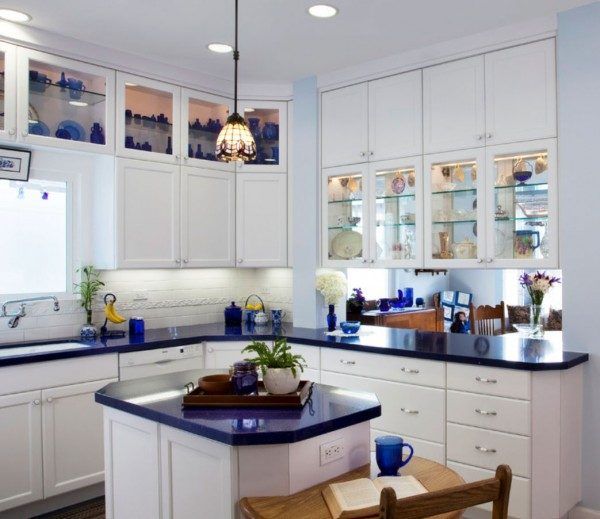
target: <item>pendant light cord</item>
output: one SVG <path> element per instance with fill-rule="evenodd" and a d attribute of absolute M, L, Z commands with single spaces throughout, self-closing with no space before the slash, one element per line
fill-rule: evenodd
<path fill-rule="evenodd" d="M 238 0 L 235 0 L 235 47 L 233 52 L 234 66 L 234 113 L 237 114 L 238 110 L 237 106 L 238 100 L 238 63 L 239 59 L 238 42 Z"/>

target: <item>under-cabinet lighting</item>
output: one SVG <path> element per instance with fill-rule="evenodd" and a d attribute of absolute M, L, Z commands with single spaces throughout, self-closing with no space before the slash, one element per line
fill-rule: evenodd
<path fill-rule="evenodd" d="M 174 398 L 181 396 L 185 392 L 182 390 L 166 390 L 168 391 L 159 392 L 147 395 L 132 398 L 125 400 L 129 403 L 137 405 L 144 405 Z"/>
<path fill-rule="evenodd" d="M 250 113 L 255 111 L 255 109 L 253 108 L 246 108 L 245 107 L 244 112 L 246 112 Z"/>
<path fill-rule="evenodd" d="M 312 5 L 308 10 L 309 14 L 315 17 L 320 18 L 330 18 L 338 14 L 338 9 L 334 6 L 323 4 Z"/>
<path fill-rule="evenodd" d="M 22 23 L 26 23 L 32 20 L 32 17 L 28 14 L 24 12 L 11 9 L 4 8 L 0 8 L 0 19 L 6 20 L 11 22 Z"/>
<path fill-rule="evenodd" d="M 476 165 L 476 161 L 463 161 L 465 162 L 447 163 L 443 163 L 435 164 L 432 166 L 437 166 L 442 168 L 447 167 L 467 166 L 471 166 Z"/>
<path fill-rule="evenodd" d="M 70 105 L 78 107 L 84 107 L 88 106 L 88 103 L 83 101 L 74 101 L 73 100 L 69 101 L 69 103 Z"/>
<path fill-rule="evenodd" d="M 208 44 L 207 47 L 212 52 L 225 54 L 226 53 L 232 52 L 233 49 L 231 45 L 223 43 L 215 42 Z"/>
<path fill-rule="evenodd" d="M 137 87 L 138 85 L 138 84 L 130 82 L 125 82 L 125 85 L 129 87 Z"/>
<path fill-rule="evenodd" d="M 542 157 L 543 158 L 547 157 L 548 153 L 546 152 L 540 152 L 538 153 L 532 153 L 520 155 L 508 156 L 495 157 L 494 160 L 496 162 L 507 160 L 520 160 L 538 158 Z"/>
<path fill-rule="evenodd" d="M 407 173 L 414 172 L 416 168 L 405 168 L 403 169 L 384 170 L 376 172 L 376 175 L 386 175 L 394 173 Z"/>

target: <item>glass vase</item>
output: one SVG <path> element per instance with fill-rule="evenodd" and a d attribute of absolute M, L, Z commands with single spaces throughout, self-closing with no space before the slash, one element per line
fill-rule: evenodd
<path fill-rule="evenodd" d="M 543 325 L 542 318 L 542 305 L 530 305 L 530 338 L 542 338 L 544 335 Z"/>
<path fill-rule="evenodd" d="M 328 313 L 326 317 L 328 330 L 329 332 L 335 331 L 337 322 L 337 317 L 335 313 L 335 309 L 333 304 L 329 304 L 331 305 L 328 305 Z"/>

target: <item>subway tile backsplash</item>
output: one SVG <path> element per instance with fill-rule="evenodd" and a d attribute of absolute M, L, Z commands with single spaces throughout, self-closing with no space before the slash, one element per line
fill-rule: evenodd
<path fill-rule="evenodd" d="M 286 311 L 285 321 L 292 322 L 292 270 L 283 268 L 271 269 L 199 269 L 163 270 L 125 270 L 103 271 L 101 278 L 106 284 L 101 294 L 112 291 L 117 297 L 116 309 L 126 318 L 136 315 L 144 317 L 147 329 L 223 322 L 223 309 L 233 301 L 242 306 L 249 294 L 255 293 L 262 298 L 267 308 L 282 308 Z M 27 316 L 21 319 L 17 328 L 8 329 L 8 318 L 0 318 L 0 342 L 42 340 L 78 336 L 81 325 L 85 322 L 85 314 L 78 301 L 60 299 L 61 310 L 55 313 L 50 302 L 45 301 L 27 306 Z M 94 324 L 99 327 L 104 321 L 103 304 L 100 296 L 94 307 Z M 127 323 L 120 325 L 109 324 L 112 329 L 126 329 Z"/>

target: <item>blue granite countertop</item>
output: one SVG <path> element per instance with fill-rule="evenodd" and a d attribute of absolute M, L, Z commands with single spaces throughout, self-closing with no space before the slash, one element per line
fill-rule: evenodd
<path fill-rule="evenodd" d="M 312 396 L 302 409 L 257 409 L 243 408 L 183 409 L 181 404 L 185 384 L 191 381 L 197 382 L 200 377 L 219 370 L 192 370 L 135 380 L 112 383 L 96 392 L 95 398 L 97 403 L 230 445 L 258 445 L 288 443 L 301 441 L 373 419 L 381 415 L 381 406 L 376 396 L 371 393 L 348 391 L 338 388 L 317 384 L 313 386 Z"/>
<path fill-rule="evenodd" d="M 587 353 L 567 351 L 560 339 L 536 340 L 522 337 L 515 333 L 501 336 L 482 336 L 419 331 L 407 329 L 367 326 L 362 326 L 357 337 L 326 336 L 324 329 L 309 329 L 285 325 L 275 333 L 270 326 L 250 328 L 246 326 L 227 328 L 222 324 L 201 325 L 147 330 L 144 336 L 92 341 L 68 350 L 43 352 L 33 350 L 29 353 L 5 350 L 24 344 L 0 345 L 0 366 L 11 365 L 97 354 L 120 353 L 196 343 L 203 341 L 269 340 L 277 336 L 283 336 L 293 343 L 324 347 L 461 363 L 484 365 L 532 371 L 566 369 L 587 361 L 589 357 Z M 69 339 L 74 342 L 80 339 Z"/>

